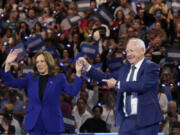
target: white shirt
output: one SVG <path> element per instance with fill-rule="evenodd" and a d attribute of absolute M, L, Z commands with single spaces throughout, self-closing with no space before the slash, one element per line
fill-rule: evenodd
<path fill-rule="evenodd" d="M 82 125 L 87 119 L 92 117 L 92 116 L 86 109 L 85 112 L 80 116 L 78 111 L 73 112 L 72 115 L 74 116 L 76 124 L 77 124 L 77 131 L 79 134 L 79 130 Z"/>
<path fill-rule="evenodd" d="M 113 109 L 111 110 L 107 110 L 106 106 L 105 105 L 101 106 L 103 107 L 103 112 L 101 118 L 105 121 L 108 126 L 111 126 L 107 128 L 110 128 L 110 132 L 115 133 L 117 133 L 119 131 L 119 127 L 115 127 L 115 114 Z"/>
<path fill-rule="evenodd" d="M 167 112 L 168 108 L 168 100 L 166 94 L 159 92 L 158 95 L 159 102 L 161 109 L 163 112 Z"/>
<path fill-rule="evenodd" d="M 131 111 L 130 115 L 137 115 L 137 108 L 138 102 L 137 93 L 136 92 L 132 92 L 131 95 Z M 136 67 L 134 72 L 133 81 L 136 81 L 137 79 L 137 75 L 141 65 L 144 59 L 143 57 L 143 59 L 139 61 L 136 65 L 133 65 Z M 123 99 L 123 103 L 124 105 L 123 110 L 125 114 L 126 118 L 128 115 L 125 108 L 126 94 L 126 92 L 123 93 L 123 94 L 125 98 Z M 126 80 L 128 83 L 130 76 L 130 75 L 132 71 L 132 70 L 131 68 L 127 76 Z"/>
<path fill-rule="evenodd" d="M 138 102 L 137 93 L 136 92 L 132 92 L 131 99 L 131 111 L 130 115 L 137 115 L 137 108 Z M 137 79 L 137 75 L 143 61 L 144 61 L 144 57 L 143 59 L 139 61 L 136 65 L 134 65 L 136 68 L 134 72 L 133 81 L 136 81 Z M 129 80 L 129 78 L 132 70 L 130 68 L 130 70 L 126 79 L 127 83 Z M 124 106 L 125 106 L 126 96 L 126 92 L 123 93 L 123 94 L 125 98 L 124 97 L 123 102 Z M 125 107 L 124 108 L 123 106 L 123 111 L 124 111 L 126 118 L 128 116 L 126 112 Z M 118 81 L 117 89 L 118 88 L 119 90 L 120 86 L 120 81 Z M 90 65 L 86 71 L 88 72 L 90 70 L 91 66 Z"/>
<path fill-rule="evenodd" d="M 169 135 L 169 132 L 171 128 L 170 125 L 170 121 L 168 119 L 162 128 L 162 133 L 163 131 L 164 135 Z M 180 114 L 177 114 L 177 122 L 180 122 Z M 167 117 L 167 113 L 166 116 L 164 117 Z"/>
<path fill-rule="evenodd" d="M 18 121 L 14 118 L 13 118 L 10 125 L 15 127 L 15 134 L 22 134 L 22 130 Z M 3 116 L 0 116 L 0 125 L 2 122 Z"/>

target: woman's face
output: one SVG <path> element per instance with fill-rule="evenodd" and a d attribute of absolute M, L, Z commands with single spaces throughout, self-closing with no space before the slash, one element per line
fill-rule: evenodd
<path fill-rule="evenodd" d="M 121 20 L 123 16 L 123 13 L 120 11 L 118 11 L 117 14 L 117 19 Z"/>
<path fill-rule="evenodd" d="M 37 71 L 38 71 L 40 75 L 47 75 L 48 73 L 48 66 L 45 60 L 45 58 L 41 53 L 38 57 L 37 55 L 36 61 L 36 65 Z"/>
<path fill-rule="evenodd" d="M 7 37 L 10 38 L 12 34 L 11 30 L 8 30 L 7 33 Z"/>
<path fill-rule="evenodd" d="M 159 22 L 155 24 L 155 26 L 156 30 L 160 30 L 161 28 L 161 24 Z"/>
<path fill-rule="evenodd" d="M 74 34 L 73 36 L 73 40 L 74 42 L 78 42 L 79 40 L 79 35 L 78 34 Z"/>
<path fill-rule="evenodd" d="M 39 24 L 35 24 L 35 28 L 36 30 L 40 30 L 41 28 Z"/>
<path fill-rule="evenodd" d="M 69 58 L 69 54 L 67 50 L 64 50 L 63 53 L 63 57 L 67 58 L 68 56 Z"/>
<path fill-rule="evenodd" d="M 77 102 L 77 106 L 79 110 L 85 109 L 86 105 L 84 101 L 85 100 L 79 99 Z"/>
<path fill-rule="evenodd" d="M 96 2 L 92 1 L 90 4 L 90 9 L 92 9 L 96 8 Z"/>
<path fill-rule="evenodd" d="M 94 60 L 98 63 L 102 62 L 101 61 L 101 58 L 99 54 L 95 57 L 97 58 Z"/>

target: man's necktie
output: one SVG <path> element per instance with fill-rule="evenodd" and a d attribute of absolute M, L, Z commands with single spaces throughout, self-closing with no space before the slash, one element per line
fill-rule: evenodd
<path fill-rule="evenodd" d="M 126 98 L 125 105 L 126 111 L 128 115 L 131 113 L 131 92 L 126 92 Z M 131 68 L 131 73 L 129 79 L 129 81 L 133 81 L 134 72 L 136 68 L 137 67 L 133 66 Z"/>

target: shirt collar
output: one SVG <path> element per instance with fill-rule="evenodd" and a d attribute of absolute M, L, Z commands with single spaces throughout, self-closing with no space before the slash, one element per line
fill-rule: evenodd
<path fill-rule="evenodd" d="M 144 58 L 142 59 L 135 65 L 136 69 L 139 69 L 141 65 L 144 60 Z"/>

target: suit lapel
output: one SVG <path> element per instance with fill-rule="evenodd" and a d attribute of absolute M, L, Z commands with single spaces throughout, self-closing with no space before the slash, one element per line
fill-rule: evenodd
<path fill-rule="evenodd" d="M 118 79 L 121 81 L 122 80 L 126 80 L 126 79 L 131 67 L 131 64 L 129 63 L 128 62 L 123 72 L 122 78 Z M 143 65 L 146 63 L 147 59 L 143 59 L 145 60 L 143 61 L 141 66 L 140 67 L 139 72 L 138 70 L 137 81 L 139 79 L 141 74 L 143 73 L 143 70 L 145 66 Z"/>
<path fill-rule="evenodd" d="M 145 66 L 143 65 L 145 64 L 147 60 L 145 58 L 141 65 L 137 75 L 137 81 L 138 81 L 140 77 L 144 70 L 143 70 Z"/>

